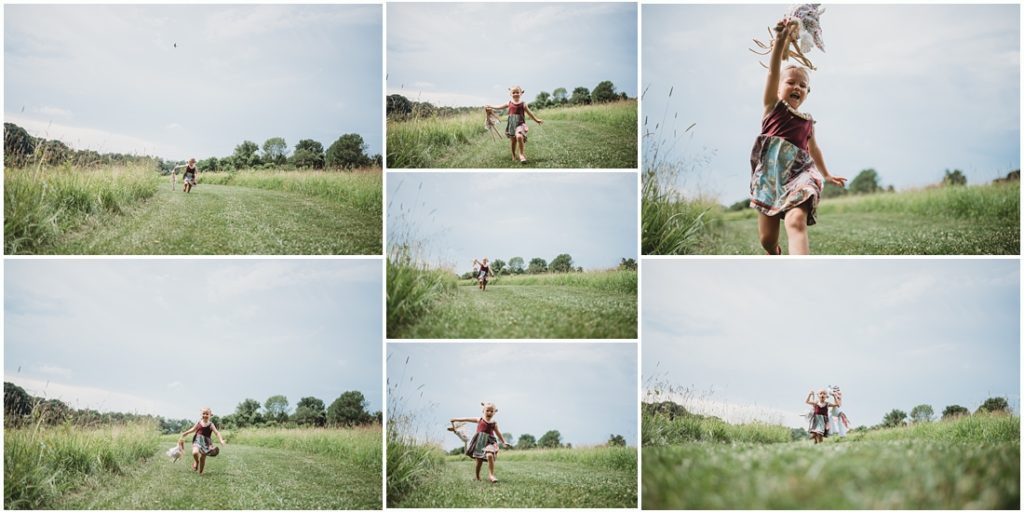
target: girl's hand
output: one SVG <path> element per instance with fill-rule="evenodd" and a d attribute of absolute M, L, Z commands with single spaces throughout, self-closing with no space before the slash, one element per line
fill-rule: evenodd
<path fill-rule="evenodd" d="M 537 122 L 539 124 L 543 124 L 543 120 L 537 119 L 536 123 Z"/>
<path fill-rule="evenodd" d="M 844 187 L 847 180 L 846 178 L 837 176 L 830 175 L 824 178 L 826 181 L 840 187 Z"/>

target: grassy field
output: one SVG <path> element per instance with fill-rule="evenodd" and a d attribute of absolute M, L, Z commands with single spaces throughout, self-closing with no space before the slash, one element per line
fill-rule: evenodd
<path fill-rule="evenodd" d="M 486 465 L 482 470 L 483 481 L 474 480 L 474 462 L 466 456 L 437 456 L 434 465 L 414 486 L 404 490 L 398 499 L 392 500 L 389 483 L 389 507 L 428 508 L 635 508 L 637 503 L 636 486 L 637 449 L 625 447 L 597 447 L 591 448 L 516 451 L 507 450 L 500 452 L 496 467 L 496 475 L 499 480 L 495 485 L 486 482 Z"/>
<path fill-rule="evenodd" d="M 855 433 L 844 439 L 834 437 L 815 447 L 810 441 L 778 442 L 751 439 L 751 434 L 738 434 L 742 440 L 677 438 L 670 443 L 643 446 L 642 506 L 649 509 L 1020 509 L 1020 418 L 1015 416 L 975 416 L 908 427 Z M 652 418 L 645 414 L 644 423 Z"/>
<path fill-rule="evenodd" d="M 381 505 L 381 429 L 331 430 L 276 430 L 231 432 L 227 445 L 218 457 L 208 459 L 205 474 L 201 477 L 190 470 L 191 457 L 173 463 L 161 453 L 174 444 L 177 435 L 159 437 L 152 426 L 87 429 L 5 429 L 5 508 L 112 509 L 379 509 Z"/>
<path fill-rule="evenodd" d="M 809 228 L 810 245 L 812 254 L 860 255 L 865 254 L 905 255 L 966 254 L 1018 254 L 1020 246 L 1020 189 L 1019 182 L 1010 184 L 938 188 L 897 193 L 837 198 L 821 201 L 818 212 L 818 224 Z M 643 211 L 643 248 L 645 254 L 763 254 L 758 237 L 756 213 L 753 209 L 727 213 L 720 207 L 682 202 L 671 204 L 648 203 L 645 196 Z M 706 212 L 701 224 L 688 238 L 688 243 L 677 247 L 670 242 L 693 223 L 683 223 L 660 230 L 646 227 L 651 220 L 672 217 L 673 208 L 682 211 Z M 779 245 L 786 249 L 785 229 Z M 682 215 L 678 219 L 692 219 L 696 214 Z"/>
<path fill-rule="evenodd" d="M 483 112 L 446 117 L 418 118 L 402 121 L 389 120 L 387 124 L 388 168 L 635 168 L 637 164 L 637 101 L 629 100 L 607 104 L 543 110 L 534 113 L 545 122 L 542 126 L 528 120 L 529 138 L 526 148 L 527 164 L 512 160 L 510 143 L 504 136 L 504 125 L 499 127 L 502 138 L 492 137 L 484 127 Z"/>
<path fill-rule="evenodd" d="M 635 338 L 637 334 L 637 273 L 628 271 L 615 271 L 506 277 L 495 278 L 485 291 L 478 290 L 473 281 L 464 281 L 462 286 L 455 286 L 454 277 L 437 276 L 424 269 L 414 272 L 389 264 L 388 275 L 388 336 L 392 338 Z M 428 286 L 430 291 L 416 296 L 421 307 L 413 314 L 400 317 L 392 315 L 392 306 L 397 310 L 410 301 L 401 301 L 401 297 L 412 295 Z M 406 283 L 413 282 L 412 274 L 426 283 L 418 288 Z"/>
<path fill-rule="evenodd" d="M 249 171 L 201 174 L 200 183 L 189 195 L 170 187 L 169 181 L 149 171 L 76 171 L 61 179 L 60 173 L 10 171 L 5 177 L 6 247 L 7 253 L 82 254 L 380 254 L 382 234 L 382 179 L 380 171 L 360 171 L 348 173 Z M 116 208 L 101 207 L 104 187 L 137 191 L 120 193 Z M 64 204 L 90 204 L 77 197 L 97 199 L 96 205 L 69 210 Z M 53 183 L 69 183 L 60 188 Z"/>

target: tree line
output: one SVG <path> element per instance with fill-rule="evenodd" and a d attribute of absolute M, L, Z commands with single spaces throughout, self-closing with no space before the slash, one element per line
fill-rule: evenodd
<path fill-rule="evenodd" d="M 592 91 L 586 87 L 580 86 L 573 89 L 571 95 L 565 87 L 557 87 L 551 93 L 544 91 L 537 93 L 533 102 L 527 103 L 530 108 L 536 110 L 548 108 L 606 103 L 615 101 L 628 100 L 628 95 L 624 92 L 616 92 L 614 84 L 610 81 L 605 80 L 596 85 Z M 470 112 L 478 112 L 482 106 L 468 107 L 450 107 L 436 106 L 428 102 L 412 101 L 400 94 L 391 94 L 386 97 L 386 113 L 389 118 L 402 120 L 412 118 L 439 117 L 447 117 Z"/>
<path fill-rule="evenodd" d="M 37 165 L 53 166 L 60 165 L 83 167 L 91 167 L 103 165 L 139 165 L 156 169 L 160 167 L 160 159 L 149 156 L 119 153 L 102 153 L 92 150 L 76 150 L 61 141 L 34 137 L 21 127 L 13 123 L 4 122 L 4 158 L 5 166 L 15 168 Z"/>
<path fill-rule="evenodd" d="M 549 430 L 538 439 L 530 434 L 522 434 L 513 442 L 514 436 L 510 433 L 502 433 L 505 440 L 511 445 L 512 449 L 520 450 L 566 448 L 570 449 L 574 446 L 570 443 L 563 443 L 562 436 L 558 430 Z M 626 446 L 626 441 L 623 436 L 615 434 L 611 434 L 604 446 Z M 464 453 L 465 449 L 461 447 L 456 447 L 448 452 L 452 455 L 459 455 Z"/>
<path fill-rule="evenodd" d="M 584 271 L 582 267 L 576 266 L 570 254 L 564 253 L 556 256 L 550 263 L 539 257 L 532 258 L 527 265 L 523 257 L 515 256 L 506 261 L 501 259 L 496 259 L 490 262 L 490 267 L 496 276 L 505 275 L 582 272 Z M 616 270 L 637 270 L 637 261 L 632 258 L 622 258 Z M 461 279 L 471 279 L 476 277 L 476 273 L 472 270 L 461 275 Z"/>
<path fill-rule="evenodd" d="M 236 146 L 232 154 L 224 157 L 211 157 L 196 162 L 200 171 L 213 171 L 257 168 L 268 169 L 326 169 L 350 169 L 374 166 L 383 166 L 381 154 L 367 155 L 367 146 L 360 134 L 350 133 L 341 136 L 325 149 L 322 143 L 312 139 L 302 139 L 290 151 L 284 137 L 269 137 L 261 146 L 252 141 L 246 140 Z M 162 167 L 165 174 L 179 162 L 168 162 Z"/>
<path fill-rule="evenodd" d="M 254 399 L 246 399 L 239 403 L 233 413 L 211 418 L 220 428 L 231 429 L 249 427 L 348 427 L 382 422 L 381 412 L 370 413 L 367 408 L 368 404 L 360 391 L 345 391 L 326 408 L 323 401 L 315 397 L 302 397 L 292 412 L 287 399 L 282 394 L 269 397 L 262 405 Z M 93 426 L 128 423 L 143 420 L 156 422 L 163 434 L 182 432 L 194 425 L 196 419 L 171 419 L 156 415 L 115 412 L 100 412 L 90 409 L 75 409 L 63 401 L 32 396 L 19 386 L 9 382 L 4 382 L 4 423 L 8 428 L 31 424 L 58 425 L 70 422 L 82 426 Z"/>

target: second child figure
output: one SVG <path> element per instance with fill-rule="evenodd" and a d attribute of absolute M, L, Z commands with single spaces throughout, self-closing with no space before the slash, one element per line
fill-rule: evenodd
<path fill-rule="evenodd" d="M 751 155 L 752 172 L 750 188 L 751 206 L 759 211 L 758 224 L 761 245 L 769 255 L 782 255 L 782 249 L 779 245 L 780 221 L 784 221 L 788 239 L 789 255 L 810 254 L 807 227 L 816 223 L 816 210 L 825 182 L 842 187 L 847 179 L 831 175 L 827 169 L 815 135 L 814 121 L 809 114 L 800 112 L 799 108 L 810 92 L 808 70 L 792 65 L 780 70 L 784 47 L 799 29 L 796 21 L 784 20 L 778 23 L 763 100 L 764 110 L 761 134 L 757 139 Z"/>
<path fill-rule="evenodd" d="M 487 109 L 500 110 L 508 109 L 508 118 L 505 133 L 511 141 L 512 160 L 526 164 L 527 160 L 525 156 L 525 146 L 527 139 L 528 127 L 526 123 L 526 115 L 539 124 L 543 124 L 543 121 L 537 118 L 522 99 L 522 95 L 525 91 L 518 85 L 510 88 L 511 101 L 504 105 L 485 105 L 485 113 Z"/>
<path fill-rule="evenodd" d="M 211 433 L 216 435 L 222 447 L 226 444 L 220 433 L 212 422 L 212 412 L 209 407 L 201 409 L 201 420 L 196 423 L 192 428 L 182 433 L 179 439 L 179 446 L 184 438 L 189 434 L 193 434 L 192 445 L 192 451 L 194 462 L 191 469 L 202 475 L 204 470 L 207 456 L 216 456 L 219 452 L 219 448 L 212 444 Z"/>
<path fill-rule="evenodd" d="M 476 480 L 481 480 L 480 475 L 481 468 L 484 461 L 488 463 L 488 479 L 492 484 L 498 481 L 495 475 L 495 463 L 499 448 L 499 444 L 509 447 L 499 429 L 494 417 L 498 410 L 492 402 L 481 403 L 483 416 L 478 418 L 451 418 L 452 426 L 448 429 L 456 434 L 466 445 L 465 454 L 476 461 L 475 474 Z M 467 440 L 465 436 L 455 425 L 457 423 L 476 423 L 476 432 L 473 437 Z"/>

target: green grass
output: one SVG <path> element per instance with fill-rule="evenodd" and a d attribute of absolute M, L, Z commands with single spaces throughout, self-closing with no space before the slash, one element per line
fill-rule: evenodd
<path fill-rule="evenodd" d="M 790 429 L 783 426 L 764 423 L 730 424 L 718 418 L 689 414 L 674 418 L 670 418 L 663 414 L 644 414 L 642 418 L 642 442 L 644 446 L 660 446 L 693 442 L 748 443 L 786 443 L 791 441 Z"/>
<path fill-rule="evenodd" d="M 206 172 L 201 175 L 201 183 L 206 184 L 228 185 L 291 192 L 313 197 L 317 197 L 341 204 L 348 204 L 368 211 L 378 216 L 382 216 L 382 173 L 380 169 L 361 169 L 352 171 L 289 171 L 247 170 L 228 172 Z"/>
<path fill-rule="evenodd" d="M 6 254 L 34 254 L 46 252 L 66 234 L 90 219 L 108 219 L 124 213 L 134 206 L 157 193 L 160 181 L 152 170 L 147 168 L 115 166 L 88 170 L 64 166 L 54 168 L 26 169 L 4 168 L 4 248 Z"/>
<path fill-rule="evenodd" d="M 846 197 L 823 200 L 818 209 L 818 223 L 808 229 L 812 254 L 860 255 L 865 254 L 904 255 L 1019 254 L 1020 242 L 1020 182 L 1008 184 L 937 188 L 904 192 Z M 681 253 L 712 254 L 764 254 L 758 239 L 757 212 L 751 209 L 738 212 L 724 212 L 719 208 L 720 222 L 707 231 L 702 242 L 685 248 Z M 780 244 L 786 252 L 786 236 L 783 228 Z M 649 255 L 647 235 L 645 230 L 644 253 Z M 643 211 L 646 216 L 649 206 L 645 202 Z"/>
<path fill-rule="evenodd" d="M 637 163 L 637 104 L 635 99 L 607 104 L 543 110 L 534 113 L 545 122 L 541 126 L 529 120 L 530 132 L 526 147 L 527 165 L 512 160 L 510 143 L 504 136 L 504 125 L 499 126 L 502 138 L 493 137 L 485 130 L 483 112 L 444 117 L 415 118 L 403 121 L 388 120 L 387 126 L 388 168 L 635 168 Z"/>
<path fill-rule="evenodd" d="M 388 337 L 399 338 L 635 338 L 637 334 L 637 273 L 628 271 L 594 272 L 593 273 L 506 277 L 497 278 L 482 292 L 474 286 L 458 286 L 453 293 L 446 291 L 433 297 L 428 307 L 415 316 L 392 328 L 390 307 Z M 393 278 L 389 272 L 389 290 Z"/>
<path fill-rule="evenodd" d="M 158 450 L 158 432 L 154 424 L 139 423 L 134 425 L 94 428 L 83 428 L 67 425 L 51 428 L 39 427 L 4 428 L 4 507 L 10 509 L 62 508 L 57 503 L 61 496 L 90 479 L 106 475 L 122 476 L 128 473 L 141 461 L 154 456 Z"/>
<path fill-rule="evenodd" d="M 690 254 L 698 252 L 708 244 L 708 233 L 721 226 L 722 220 L 721 209 L 715 202 L 702 200 L 687 200 L 663 183 L 657 173 L 647 172 L 643 175 L 641 210 L 642 255 L 667 255 Z"/>
<path fill-rule="evenodd" d="M 787 443 L 743 442 L 684 442 L 660 446 L 643 447 L 643 508 L 648 509 L 950 509 L 976 508 L 989 509 L 1020 509 L 1020 418 L 1004 416 L 976 416 L 954 420 L 853 434 L 844 439 L 833 437 L 817 447 L 807 440 Z"/>
<path fill-rule="evenodd" d="M 486 483 L 486 465 L 482 469 L 483 482 L 474 480 L 474 461 L 464 456 L 448 456 L 413 488 L 409 490 L 399 499 L 389 502 L 389 507 L 454 508 L 635 508 L 637 504 L 636 449 L 624 447 L 598 447 L 590 448 L 519 451 L 506 450 L 500 453 L 496 465 L 497 484 Z"/>
<path fill-rule="evenodd" d="M 229 443 L 288 450 L 329 457 L 333 460 L 347 463 L 365 468 L 368 472 L 380 474 L 382 470 L 382 433 L 379 425 L 365 427 L 342 429 L 327 429 L 323 428 L 311 429 L 261 428 L 233 431 L 226 439 Z"/>
<path fill-rule="evenodd" d="M 399 336 L 401 332 L 429 313 L 438 303 L 455 295 L 456 291 L 456 281 L 454 275 L 443 270 L 429 268 L 425 265 L 417 262 L 410 254 L 408 246 L 401 246 L 390 251 L 386 264 L 386 278 L 387 336 L 390 338 Z"/>

